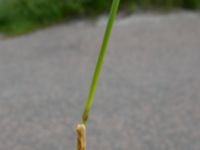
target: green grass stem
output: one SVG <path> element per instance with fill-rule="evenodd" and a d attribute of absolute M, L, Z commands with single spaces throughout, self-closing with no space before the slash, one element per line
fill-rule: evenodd
<path fill-rule="evenodd" d="M 92 81 L 90 88 L 88 98 L 85 107 L 82 117 L 82 123 L 86 124 L 89 114 L 93 101 L 93 100 L 95 93 L 99 77 L 102 67 L 102 66 L 106 52 L 110 37 L 113 25 L 117 12 L 119 6 L 120 0 L 113 0 L 113 1 L 109 18 L 105 32 L 101 48 L 97 62 Z"/>

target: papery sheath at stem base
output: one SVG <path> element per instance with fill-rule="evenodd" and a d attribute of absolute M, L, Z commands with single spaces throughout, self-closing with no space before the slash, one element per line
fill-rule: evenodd
<path fill-rule="evenodd" d="M 83 124 L 78 124 L 76 128 L 77 136 L 77 150 L 86 150 L 86 126 Z"/>

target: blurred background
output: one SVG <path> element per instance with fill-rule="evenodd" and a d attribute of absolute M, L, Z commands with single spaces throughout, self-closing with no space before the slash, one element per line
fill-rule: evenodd
<path fill-rule="evenodd" d="M 114 27 L 111 39 L 88 123 L 88 150 L 126 150 L 130 149 L 139 150 L 200 150 L 200 144 L 200 41 L 200 0 L 122 0 L 118 17 Z M 92 76 L 108 17 L 112 0 L 5 0 L 0 0 L 0 150 L 61 150 L 76 149 L 76 140 L 75 125 L 80 122 L 83 109 L 87 96 Z"/>
<path fill-rule="evenodd" d="M 111 4 L 112 0 L 63 0 L 58 1 L 56 0 L 36 0 L 32 1 L 28 0 L 0 0 L 0 31 L 7 33 L 21 33 L 33 30 L 39 27 L 43 27 L 52 24 L 76 18 L 84 18 L 93 17 L 93 18 L 102 13 L 108 12 Z M 196 10 L 200 8 L 200 0 L 123 0 L 121 6 L 121 10 L 126 11 L 124 12 L 130 13 L 144 11 L 168 11 L 174 9 L 181 9 Z"/>

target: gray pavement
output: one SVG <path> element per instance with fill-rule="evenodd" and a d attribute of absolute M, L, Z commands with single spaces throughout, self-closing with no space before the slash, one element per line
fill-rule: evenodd
<path fill-rule="evenodd" d="M 137 15 L 126 18 L 118 19 L 113 32 L 112 38 L 103 68 L 88 126 L 88 150 L 200 150 L 200 18 L 199 14 L 185 12 L 165 15 Z M 38 31 L 34 33 L 16 38 L 0 40 L 0 150 L 74 150 L 76 137 L 74 132 L 75 126 L 80 120 L 81 115 L 87 96 L 89 86 L 105 26 L 104 18 L 97 22 L 91 23 L 82 21 L 65 24 Z"/>

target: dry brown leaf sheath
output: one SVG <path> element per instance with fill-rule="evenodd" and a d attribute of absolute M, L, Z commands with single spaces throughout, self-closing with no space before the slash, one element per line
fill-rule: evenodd
<path fill-rule="evenodd" d="M 77 150 L 86 150 L 86 126 L 83 124 L 78 124 L 76 129 L 77 135 Z"/>

